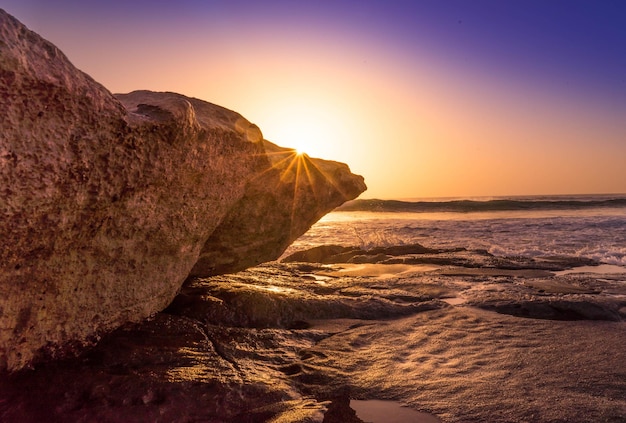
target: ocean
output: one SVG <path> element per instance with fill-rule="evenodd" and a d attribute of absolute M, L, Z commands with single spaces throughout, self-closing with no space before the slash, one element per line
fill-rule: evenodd
<path fill-rule="evenodd" d="M 323 244 L 355 245 L 366 249 L 374 247 L 419 243 L 427 247 L 481 249 L 497 256 L 519 256 L 535 258 L 545 256 L 573 256 L 593 259 L 601 263 L 626 267 L 626 194 L 618 195 L 537 196 L 511 197 L 387 200 L 353 200 L 325 216 L 291 246 L 285 254 Z"/>

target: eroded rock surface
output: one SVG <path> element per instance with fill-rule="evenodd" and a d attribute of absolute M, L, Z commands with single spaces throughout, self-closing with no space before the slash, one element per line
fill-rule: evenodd
<path fill-rule="evenodd" d="M 468 304 L 491 311 L 522 317 L 553 320 L 597 320 L 622 321 L 626 319 L 626 302 L 622 296 L 624 290 L 620 283 L 612 281 L 612 275 L 605 275 L 601 282 L 594 278 L 582 278 L 574 276 L 557 276 L 558 272 L 578 266 L 599 265 L 595 261 L 586 258 L 563 256 L 534 258 L 512 257 L 497 257 L 483 250 L 449 249 L 430 249 L 417 244 L 385 247 L 379 247 L 366 250 L 356 247 L 348 247 L 333 245 L 323 245 L 296 252 L 282 259 L 284 263 L 334 264 L 340 266 L 372 265 L 370 274 L 376 274 L 374 266 L 384 267 L 402 266 L 409 270 L 411 265 L 421 266 L 428 265 L 436 266 L 431 274 L 443 279 L 458 278 L 476 281 L 471 285 L 464 284 L 463 295 Z M 350 273 L 349 266 L 347 271 L 324 271 L 334 277 Z M 358 272 L 366 276 L 368 272 L 366 267 Z M 492 289 L 496 282 L 499 289 Z"/>
<path fill-rule="evenodd" d="M 263 144 L 270 162 L 269 166 L 254 177 L 246 186 L 244 194 L 232 208 L 204 245 L 199 259 L 191 272 L 191 276 L 208 276 L 239 271 L 254 265 L 278 258 L 294 240 L 304 233 L 321 217 L 350 198 L 355 198 L 366 189 L 363 179 L 352 174 L 347 166 L 341 163 L 311 158 L 304 154 L 298 154 L 293 150 L 279 147 L 265 140 Z"/>
<path fill-rule="evenodd" d="M 603 275 L 581 274 L 540 278 L 522 272 L 499 275 L 477 274 L 448 274 L 449 266 L 436 269 L 414 266 L 414 271 L 382 276 L 351 276 L 341 272 L 354 264 L 322 265 L 299 263 L 269 263 L 236 274 L 191 279 L 168 309 L 138 324 L 128 324 L 106 336 L 97 346 L 77 359 L 43 364 L 34 370 L 23 370 L 0 379 L 0 421 L 39 422 L 93 421 L 232 422 L 360 422 L 350 406 L 350 399 L 385 399 L 401 402 L 416 410 L 434 414 L 446 422 L 484 422 L 515 423 L 527 421 L 579 422 L 622 421 L 626 418 L 626 388 L 622 363 L 626 358 L 625 321 L 550 320 L 503 314 L 481 309 L 481 302 L 498 298 L 513 301 L 611 301 L 624 307 L 625 274 Z M 460 298 L 467 300 L 452 306 L 447 301 Z M 371 264 L 400 270 L 398 265 Z"/>
<path fill-rule="evenodd" d="M 58 49 L 0 9 L 0 242 L 0 369 L 16 369 L 42 358 L 63 356 L 125 322 L 136 322 L 168 306 L 191 270 L 210 236 L 209 251 L 220 250 L 220 262 L 236 263 L 227 269 L 240 268 L 276 258 L 288 244 L 326 212 L 365 189 L 362 178 L 351 174 L 345 165 L 318 162 L 324 173 L 302 187 L 293 181 L 295 173 L 283 164 L 275 167 L 274 147 L 262 140 L 260 129 L 233 111 L 196 99 L 172 93 L 137 92 L 115 96 L 72 65 Z M 241 218 L 257 213 L 252 227 L 241 227 Z M 241 238 L 246 244 L 246 249 L 232 243 Z M 284 225 L 286 214 L 292 224 Z M 259 254 L 249 254 L 259 246 Z M 324 195 L 313 190 L 319 186 Z"/>

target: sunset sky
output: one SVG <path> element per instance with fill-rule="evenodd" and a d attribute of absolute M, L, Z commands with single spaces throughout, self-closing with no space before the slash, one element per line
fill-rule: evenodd
<path fill-rule="evenodd" d="M 353 171 L 364 176 L 369 187 L 361 198 L 393 198 L 602 193 L 626 193 L 626 1 L 616 0 L 511 0 L 251 1 L 154 0 L 138 1 L 0 0 L 1 7 L 64 51 L 73 63 L 114 93 L 142 89 L 179 92 L 233 109 L 260 126 L 266 139 L 284 146 L 301 148 L 311 156 L 347 162 Z"/>

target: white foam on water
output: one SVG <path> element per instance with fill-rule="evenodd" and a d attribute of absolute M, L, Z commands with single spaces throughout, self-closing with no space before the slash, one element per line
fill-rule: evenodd
<path fill-rule="evenodd" d="M 293 251 L 323 244 L 340 244 L 365 248 L 416 243 L 435 248 L 449 248 L 464 247 L 470 249 L 483 249 L 497 256 L 516 256 L 535 257 L 559 255 L 590 258 L 602 263 L 626 267 L 626 209 L 616 209 L 610 213 L 606 210 L 594 214 L 587 210 L 577 212 L 569 211 L 560 216 L 556 213 L 538 215 L 534 212 L 498 213 L 483 214 L 457 213 L 455 218 L 439 219 L 425 218 L 423 213 L 335 212 L 314 226 L 289 249 Z"/>

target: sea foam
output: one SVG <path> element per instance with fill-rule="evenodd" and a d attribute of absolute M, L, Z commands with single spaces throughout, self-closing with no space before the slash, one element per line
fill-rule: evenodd
<path fill-rule="evenodd" d="M 626 266 L 626 197 L 618 195 L 614 198 L 582 196 L 562 199 L 540 197 L 536 199 L 471 201 L 404 202 L 373 200 L 358 200 L 326 216 L 291 246 L 287 252 L 322 244 L 357 245 L 365 249 L 373 247 L 408 244 L 417 242 L 431 248 L 461 248 L 486 250 L 495 256 L 515 256 L 534 257 L 562 255 L 590 258 L 603 263 Z"/>

